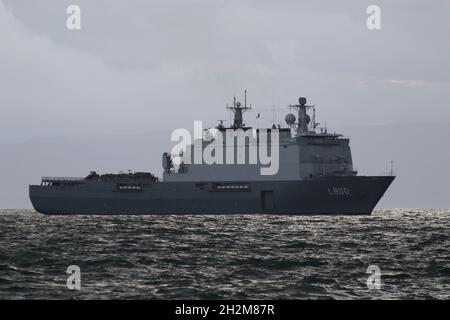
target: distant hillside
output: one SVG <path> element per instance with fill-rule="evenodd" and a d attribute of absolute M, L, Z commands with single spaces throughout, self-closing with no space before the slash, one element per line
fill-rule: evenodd
<path fill-rule="evenodd" d="M 41 176 L 86 176 L 91 169 L 100 172 L 118 172 L 119 170 L 148 171 L 161 175 L 161 153 L 171 149 L 170 132 L 157 132 L 135 135 L 98 137 L 78 139 L 53 138 L 29 141 L 22 144 L 0 145 L 0 208 L 31 208 L 28 198 L 28 185 L 39 183 Z M 449 140 L 450 136 L 450 124 L 422 125 L 409 125 L 357 126 L 336 127 L 336 131 L 350 136 L 355 167 L 364 175 L 386 174 L 390 169 L 390 161 L 394 159 L 394 168 L 397 178 L 380 203 L 378 207 L 450 207 L 450 171 L 447 166 L 450 162 Z"/>

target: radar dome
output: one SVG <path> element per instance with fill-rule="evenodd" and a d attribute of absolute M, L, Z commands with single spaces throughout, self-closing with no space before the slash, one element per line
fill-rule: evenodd
<path fill-rule="evenodd" d="M 293 125 L 295 123 L 296 119 L 295 115 L 290 113 L 285 116 L 285 122 L 289 125 Z"/>
<path fill-rule="evenodd" d="M 311 120 L 310 116 L 308 115 L 307 114 L 305 120 L 307 124 L 309 124 Z"/>
<path fill-rule="evenodd" d="M 302 105 L 306 105 L 307 101 L 308 100 L 304 97 L 300 97 L 299 100 L 299 104 Z"/>
<path fill-rule="evenodd" d="M 238 101 L 236 104 L 236 105 L 238 108 L 241 107 L 241 102 Z"/>

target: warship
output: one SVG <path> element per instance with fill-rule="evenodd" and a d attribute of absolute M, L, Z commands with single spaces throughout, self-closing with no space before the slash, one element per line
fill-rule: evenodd
<path fill-rule="evenodd" d="M 221 122 L 216 127 L 202 130 L 202 134 L 177 154 L 166 152 L 162 155 L 163 174 L 161 179 L 149 172 L 133 172 L 114 174 L 99 174 L 93 171 L 85 177 L 43 177 L 40 185 L 29 185 L 29 196 L 35 210 L 43 214 L 74 215 L 112 215 L 116 214 L 131 215 L 162 214 L 233 214 L 370 215 L 394 179 L 395 175 L 364 176 L 359 174 L 353 167 L 349 138 L 337 133 L 329 133 L 325 127 L 319 128 L 315 118 L 315 106 L 307 105 L 307 98 L 301 97 L 298 104 L 289 106 L 298 112 L 285 115 L 285 124 L 262 129 L 245 126 L 242 115 L 253 106 L 247 104 L 247 94 L 244 105 L 237 101 L 235 97 L 232 105 L 227 107 L 235 116 L 228 128 Z M 269 170 L 266 163 L 250 161 L 253 149 L 261 152 L 264 148 L 276 163 L 275 170 Z M 217 161 L 210 163 L 203 159 L 194 159 L 195 155 L 209 149 L 212 144 L 223 149 L 216 149 L 211 154 Z M 244 133 L 244 138 L 238 143 L 234 143 L 237 133 Z M 225 132 L 225 138 L 219 136 Z M 224 158 L 235 160 L 229 162 Z"/>

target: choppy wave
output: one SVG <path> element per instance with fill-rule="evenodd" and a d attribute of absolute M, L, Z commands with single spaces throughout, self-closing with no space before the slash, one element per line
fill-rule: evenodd
<path fill-rule="evenodd" d="M 0 210 L 0 299 L 24 298 L 31 299 L 299 299 L 431 299 L 450 299 L 450 209 L 386 209 L 377 211 L 371 216 L 277 216 L 271 215 L 201 216 L 43 216 L 31 210 Z M 66 285 L 68 265 L 78 265 L 81 270 L 81 290 L 68 290 Z M 367 289 L 368 265 L 377 265 L 381 271 L 381 290 Z"/>

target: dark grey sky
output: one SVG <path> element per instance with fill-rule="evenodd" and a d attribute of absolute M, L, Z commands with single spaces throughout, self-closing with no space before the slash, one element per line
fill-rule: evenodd
<path fill-rule="evenodd" d="M 450 122 L 450 40 L 450 1 L 439 0 L 427 1 L 356 1 L 174 0 L 135 1 L 77 0 L 0 0 L 0 143 L 12 143 L 37 137 L 56 136 L 83 136 L 138 133 L 166 127 L 192 127 L 193 119 L 202 119 L 213 125 L 217 119 L 229 119 L 223 105 L 246 88 L 253 106 L 262 108 L 281 107 L 294 102 L 302 94 L 319 107 L 320 120 L 331 127 L 348 124 L 364 124 L 440 122 Z M 79 32 L 66 29 L 66 9 L 69 4 L 78 4 L 82 11 L 82 28 Z M 381 7 L 382 30 L 370 32 L 366 27 L 366 7 L 374 3 Z"/>

